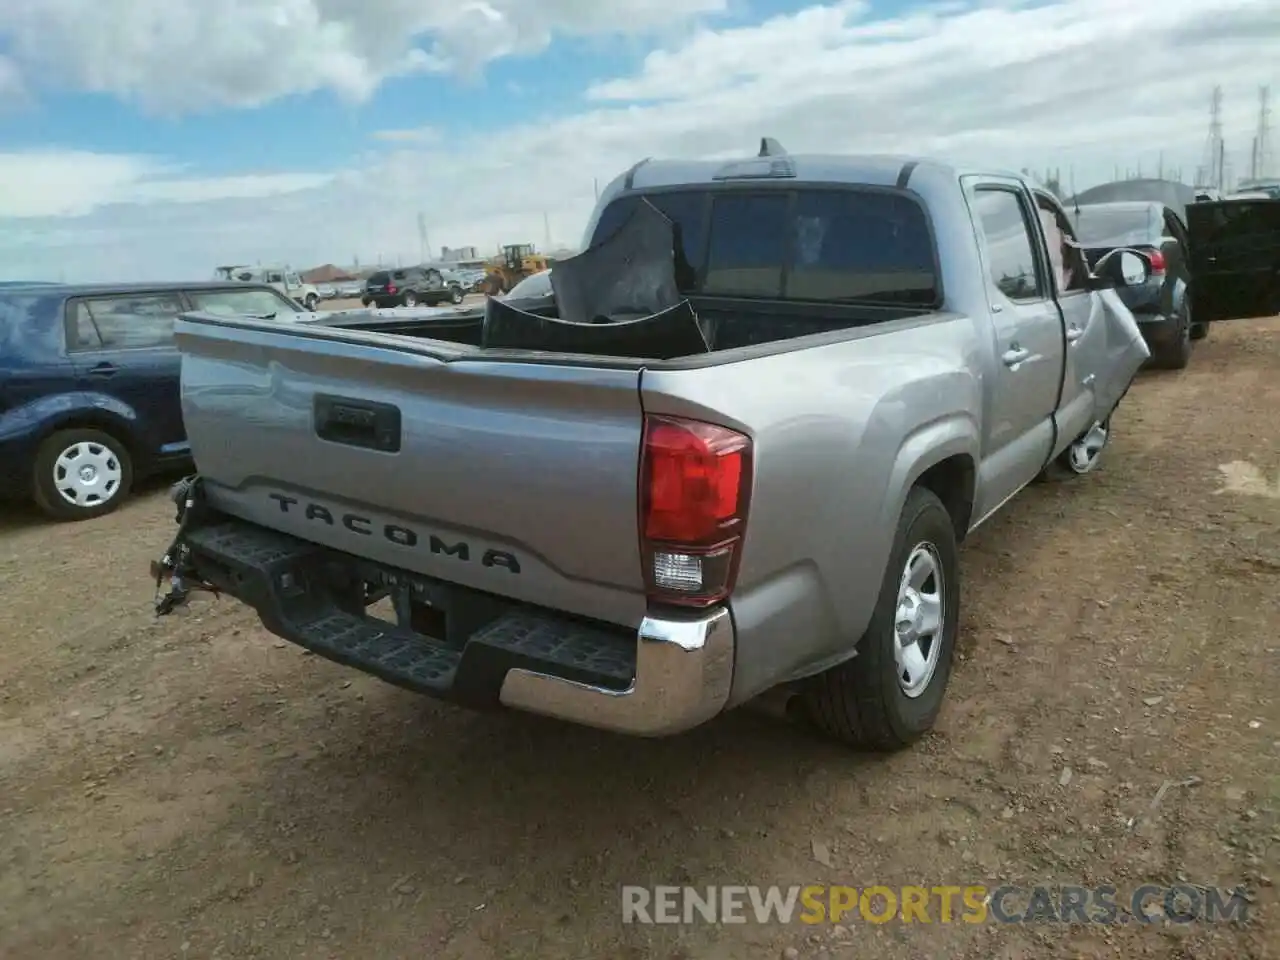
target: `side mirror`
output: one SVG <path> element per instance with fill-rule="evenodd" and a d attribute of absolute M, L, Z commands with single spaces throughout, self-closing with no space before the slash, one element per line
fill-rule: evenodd
<path fill-rule="evenodd" d="M 1113 284 L 1120 287 L 1137 286 L 1144 284 L 1152 276 L 1152 264 L 1150 259 L 1141 252 L 1126 248 L 1118 248 L 1107 253 L 1094 266 L 1094 279 L 1101 285 Z"/>

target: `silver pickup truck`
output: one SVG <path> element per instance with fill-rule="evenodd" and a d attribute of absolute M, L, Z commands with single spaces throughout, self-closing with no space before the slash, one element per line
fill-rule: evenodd
<path fill-rule="evenodd" d="M 783 683 L 820 728 L 856 746 L 889 751 L 909 744 L 934 724 L 948 681 L 961 605 L 957 545 L 1025 485 L 1046 472 L 1089 474 L 1108 440 L 1113 412 L 1149 353 L 1115 286 L 1145 281 L 1151 263 L 1123 249 L 1088 271 L 1056 197 L 1015 174 L 959 170 L 922 158 L 792 156 L 770 141 L 742 162 L 645 161 L 618 177 L 602 195 L 587 228 L 586 271 L 558 262 L 549 298 L 430 317 L 290 325 L 193 313 L 178 320 L 183 411 L 198 474 L 175 489 L 180 533 L 153 573 L 173 584 L 164 608 L 205 586 L 249 603 L 272 633 L 396 685 L 477 707 L 499 705 L 650 737 L 683 731 Z M 609 283 L 641 306 L 574 320 L 562 316 L 611 261 Z M 652 254 L 655 221 L 666 227 L 665 253 Z M 653 291 L 674 284 L 668 305 Z"/>

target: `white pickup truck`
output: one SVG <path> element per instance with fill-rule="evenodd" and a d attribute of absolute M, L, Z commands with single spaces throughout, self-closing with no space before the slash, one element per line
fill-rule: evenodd
<path fill-rule="evenodd" d="M 268 284 L 309 311 L 315 311 L 322 298 L 318 288 L 314 285 L 303 281 L 298 273 L 290 268 L 282 266 L 270 266 L 228 265 L 215 268 L 215 279 Z"/>

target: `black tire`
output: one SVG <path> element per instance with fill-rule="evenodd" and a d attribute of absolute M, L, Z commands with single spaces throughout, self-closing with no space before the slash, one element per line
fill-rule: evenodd
<path fill-rule="evenodd" d="M 1176 315 L 1174 329 L 1168 341 L 1161 343 L 1151 351 L 1151 364 L 1158 369 L 1175 370 L 1187 368 L 1192 352 L 1192 324 L 1188 309 L 1184 305 Z"/>
<path fill-rule="evenodd" d="M 1206 323 L 1193 323 L 1191 327 L 1190 338 L 1193 341 L 1199 341 L 1207 338 L 1210 330 L 1210 324 Z"/>
<path fill-rule="evenodd" d="M 127 446 L 115 437 L 97 429 L 75 428 L 55 432 L 41 444 L 35 459 L 32 488 L 34 502 L 45 514 L 58 521 L 76 521 L 92 519 L 112 512 L 129 496 L 133 480 L 133 465 Z M 97 455 L 106 457 L 108 466 L 114 466 L 118 478 L 95 496 L 91 493 L 81 506 L 71 502 L 60 492 L 58 460 L 65 452 L 78 445 Z"/>
<path fill-rule="evenodd" d="M 371 299 L 366 297 L 361 299 L 361 303 L 363 307 L 368 308 L 373 302 Z"/>
<path fill-rule="evenodd" d="M 449 301 L 455 305 L 459 305 L 463 303 L 465 295 L 460 287 L 450 287 Z"/>
<path fill-rule="evenodd" d="M 416 295 L 411 292 L 406 292 L 401 298 L 401 305 L 405 307 L 412 307 L 416 306 L 418 301 Z"/>
<path fill-rule="evenodd" d="M 319 302 L 317 297 L 313 294 L 309 294 L 306 298 L 304 303 L 305 309 L 311 312 L 315 312 Z"/>
<path fill-rule="evenodd" d="M 952 667 L 960 611 L 958 551 L 954 523 L 939 498 L 926 488 L 911 489 L 898 524 L 893 547 L 870 624 L 857 645 L 857 656 L 804 681 L 800 689 L 800 707 L 811 723 L 828 735 L 860 749 L 888 752 L 907 748 L 933 727 L 943 701 Z M 901 687 L 895 656 L 896 618 L 902 572 L 914 549 L 930 543 L 936 552 L 942 588 L 942 626 L 933 642 L 940 644 L 936 666 L 921 694 L 909 698 Z"/>

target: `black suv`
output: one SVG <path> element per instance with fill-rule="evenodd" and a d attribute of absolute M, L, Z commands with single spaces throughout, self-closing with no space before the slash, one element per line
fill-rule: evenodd
<path fill-rule="evenodd" d="M 463 302 L 464 292 L 459 285 L 447 283 L 440 271 L 433 268 L 412 267 L 386 271 L 375 272 L 367 279 L 362 298 L 362 304 L 367 307 L 373 304 L 379 308 L 400 306 L 435 305 L 448 301 L 457 305 Z"/>

